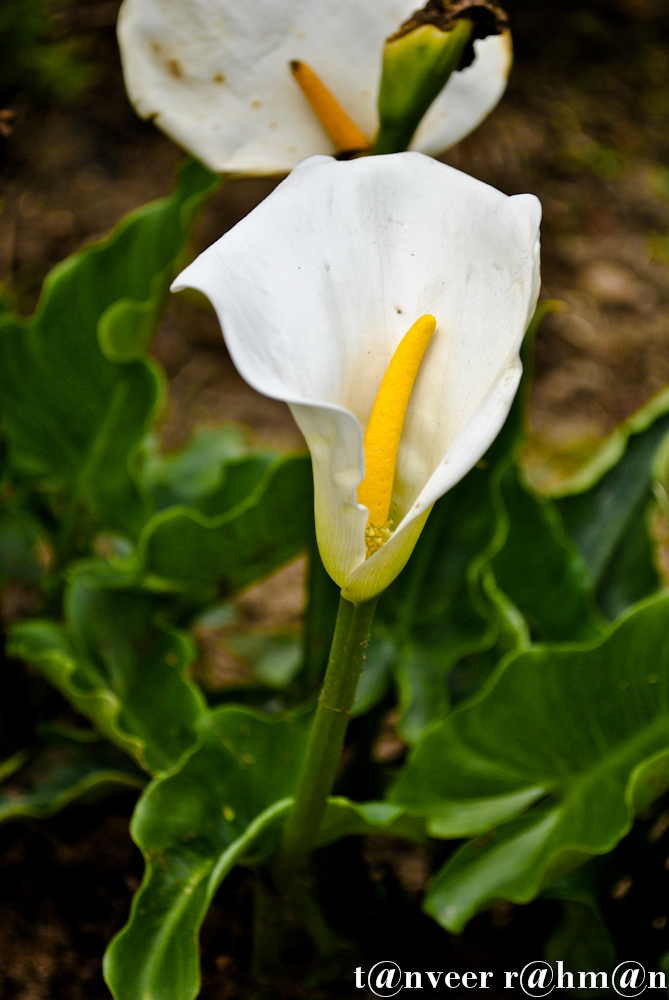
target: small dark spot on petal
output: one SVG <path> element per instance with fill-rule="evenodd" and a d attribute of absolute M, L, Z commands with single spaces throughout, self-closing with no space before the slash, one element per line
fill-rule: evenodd
<path fill-rule="evenodd" d="M 154 41 L 150 44 L 152 49 L 155 53 L 159 53 L 162 49 L 161 45 L 158 42 Z"/>
<path fill-rule="evenodd" d="M 219 83 L 225 83 L 226 79 L 225 75 L 219 72 L 215 74 L 212 78 L 212 82 Z"/>
<path fill-rule="evenodd" d="M 183 71 L 181 65 L 178 60 L 174 59 L 169 59 L 166 64 L 168 72 L 174 77 L 178 79 L 183 78 Z"/>
<path fill-rule="evenodd" d="M 261 107 L 262 103 L 261 101 L 256 99 L 252 101 L 250 107 L 253 109 L 257 109 Z"/>
<path fill-rule="evenodd" d="M 398 314 L 402 314 L 403 310 L 399 307 L 396 306 L 396 311 Z"/>

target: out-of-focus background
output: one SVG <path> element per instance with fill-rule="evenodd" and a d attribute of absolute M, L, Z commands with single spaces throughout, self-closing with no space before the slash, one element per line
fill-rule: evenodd
<path fill-rule="evenodd" d="M 532 409 L 533 438 L 525 458 L 535 485 L 550 487 L 584 458 L 603 435 L 669 381 L 669 6 L 665 0 L 508 0 L 516 57 L 508 91 L 499 106 L 477 132 L 447 154 L 446 161 L 510 193 L 533 191 L 543 202 L 543 293 L 566 301 L 569 311 L 547 320 L 540 334 Z M 104 235 L 127 210 L 168 192 L 180 151 L 151 124 L 139 122 L 125 96 L 114 32 L 118 0 L 5 0 L 0 13 L 0 96 L 3 170 L 0 183 L 0 279 L 14 304 L 23 312 L 31 311 L 48 268 L 84 243 Z M 258 440 L 289 448 L 301 442 L 285 408 L 253 395 L 234 375 L 212 316 L 176 300 L 171 305 L 154 349 L 171 378 L 171 408 L 163 429 L 166 446 L 181 444 L 193 424 L 231 419 L 248 422 Z M 273 188 L 272 180 L 242 180 L 227 185 L 210 203 L 197 235 L 202 248 L 237 221 Z"/>
<path fill-rule="evenodd" d="M 532 434 L 523 460 L 536 486 L 550 490 L 583 461 L 611 429 L 669 382 L 669 3 L 661 0 L 508 0 L 516 54 L 509 89 L 499 106 L 477 132 L 447 154 L 446 161 L 509 193 L 532 191 L 543 201 L 543 294 L 565 301 L 567 310 L 544 321 L 537 344 L 536 375 L 531 404 Z M 115 34 L 118 0 L 1 0 L 0 11 L 0 282 L 6 302 L 26 315 L 32 311 L 48 269 L 87 242 L 102 237 L 129 210 L 168 192 L 181 151 L 152 125 L 136 118 L 124 92 Z M 0 856 L 6 876 L 0 924 L 0 995 L 22 1000 L 93 999 L 107 995 L 100 976 L 100 956 L 105 942 L 122 923 L 142 868 L 127 834 L 130 801 L 116 813 L 92 811 L 43 823 L 31 822 L 1 833 Z M 174 296 L 153 347 L 169 376 L 169 407 L 161 430 L 166 448 L 183 444 L 194 426 L 232 420 L 247 424 L 253 442 L 284 448 L 301 447 L 301 438 L 286 407 L 253 393 L 234 372 L 212 313 Z M 215 907 L 205 926 L 204 998 L 240 996 L 230 984 L 230 959 L 220 942 L 235 936 L 248 917 L 233 877 L 227 891 L 230 910 L 241 907 L 242 919 L 232 924 L 224 906 Z M 241 614 L 251 629 L 276 621 L 298 624 L 303 566 L 300 562 L 240 599 Z M 206 247 L 271 191 L 276 180 L 242 180 L 229 183 L 210 201 L 196 235 L 197 249 Z M 366 863 L 370 872 L 394 866 L 404 892 L 416 894 L 424 884 L 428 861 L 411 847 L 403 857 L 372 848 Z M 225 653 L 221 634 L 202 632 L 200 668 L 212 683 L 239 680 L 243 665 Z M 531 944 L 535 918 L 513 917 L 498 908 L 485 925 L 505 955 L 516 940 Z M 397 740 L 390 729 L 376 751 L 391 760 Z M 11 594 L 2 611 L 14 615 Z"/>

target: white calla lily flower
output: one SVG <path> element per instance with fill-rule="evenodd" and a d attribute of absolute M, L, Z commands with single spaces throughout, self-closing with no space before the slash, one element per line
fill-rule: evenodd
<path fill-rule="evenodd" d="M 289 72 L 291 61 L 308 63 L 371 142 L 378 128 L 377 100 L 385 41 L 415 9 L 416 0 L 280 0 L 254 0 L 253 4 L 231 0 L 123 0 L 117 28 L 126 85 L 132 103 L 141 117 L 154 120 L 163 131 L 214 171 L 248 176 L 286 173 L 306 156 L 337 151 Z M 474 63 L 454 73 L 421 122 L 410 148 L 436 156 L 474 130 L 498 102 L 505 89 L 513 56 L 509 31 L 474 41 Z"/>
<path fill-rule="evenodd" d="M 359 604 L 384 590 L 405 565 L 434 503 L 479 461 L 504 424 L 521 376 L 519 349 L 538 297 L 540 204 L 534 195 L 505 196 L 493 188 L 421 154 L 409 152 L 342 162 L 321 155 L 302 162 L 263 203 L 188 266 L 172 285 L 174 291 L 192 287 L 204 293 L 215 307 L 232 358 L 243 378 L 259 392 L 288 403 L 311 451 L 314 471 L 316 530 L 323 563 L 348 600 Z M 366 472 L 362 438 L 389 363 L 409 326 L 432 315 L 437 321 L 411 393 L 397 454 L 389 516 L 394 528 L 385 544 L 368 556 L 365 537 L 369 513 L 357 496 Z"/>

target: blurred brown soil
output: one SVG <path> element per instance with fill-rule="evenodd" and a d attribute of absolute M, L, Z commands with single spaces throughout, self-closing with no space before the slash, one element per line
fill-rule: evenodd
<path fill-rule="evenodd" d="M 534 483 L 549 490 L 578 465 L 616 424 L 669 382 L 669 20 L 665 0 L 586 0 L 575 2 L 509 0 L 517 57 L 509 90 L 499 107 L 476 133 L 446 155 L 446 161 L 508 192 L 534 191 L 543 202 L 543 295 L 564 300 L 569 309 L 546 320 L 539 335 L 526 466 Z M 0 279 L 24 314 L 31 312 L 48 269 L 88 241 L 104 236 L 126 211 L 169 192 L 180 151 L 154 127 L 137 119 L 125 98 L 113 31 L 117 0 L 79 0 L 73 4 L 73 30 L 85 37 L 99 68 L 98 80 L 76 104 L 47 104 L 21 94 L 10 103 L 17 120 L 5 147 L 5 167 L 0 179 Z M 0 996 L 13 1000 L 94 1000 L 107 996 L 99 969 L 105 942 L 123 922 L 141 871 L 140 859 L 127 834 L 129 800 L 89 810 L 70 811 L 45 823 L 27 822 L 0 831 L 0 863 L 5 872 L 0 915 Z M 246 424 L 252 444 L 289 450 L 304 444 L 286 406 L 255 394 L 234 371 L 212 314 L 177 297 L 169 305 L 153 349 L 169 375 L 169 407 L 161 429 L 167 449 L 183 444 L 194 426 L 232 420 Z M 386 957 L 385 940 L 413 955 L 421 937 L 436 956 L 444 933 L 419 916 L 401 934 L 389 924 L 422 887 L 427 869 L 426 856 L 370 841 L 351 863 L 360 878 L 396 894 L 389 910 L 380 894 L 368 912 L 361 903 L 351 934 L 362 937 L 378 927 L 376 958 Z M 229 916 L 237 907 L 248 917 L 248 885 L 237 875 L 217 901 L 204 927 L 204 1000 L 249 995 L 241 968 L 240 922 Z M 519 909 L 501 907 L 479 920 L 474 937 L 450 942 L 454 961 L 485 963 L 488 954 L 535 958 L 541 953 L 539 931 Z M 240 620 L 250 631 L 295 626 L 302 603 L 303 564 L 297 564 L 239 599 Z M 202 249 L 247 213 L 277 182 L 247 179 L 227 184 L 211 199 L 198 230 L 195 249 Z M 199 639 L 212 686 L 247 678 L 245 664 L 221 651 L 221 634 L 204 630 Z M 349 996 L 315 990 L 303 996 Z"/>
<path fill-rule="evenodd" d="M 532 438 L 525 459 L 534 482 L 548 489 L 584 458 L 607 432 L 669 381 L 669 142 L 669 29 L 666 5 L 646 0 L 534 5 L 518 0 L 509 4 L 518 52 L 510 89 L 497 109 L 476 133 L 445 155 L 446 161 L 510 193 L 532 190 L 543 203 L 543 294 L 566 302 L 569 310 L 546 320 L 538 344 L 537 375 L 532 402 Z M 151 125 L 138 121 L 124 94 L 113 32 L 116 2 L 76 4 L 76 30 L 86 33 L 101 70 L 97 82 L 77 105 L 46 107 L 20 95 L 11 105 L 18 115 L 0 185 L 4 210 L 0 218 L 0 279 L 25 311 L 30 311 L 48 268 L 86 242 L 104 235 L 127 210 L 168 192 L 179 150 Z M 239 379 L 227 356 L 213 315 L 176 300 L 169 307 L 154 349 L 170 376 L 170 403 L 163 429 L 167 448 L 183 443 L 193 425 L 238 419 L 250 426 L 254 442 L 285 448 L 302 446 L 301 437 L 284 405 L 257 396 Z M 197 249 L 204 247 L 241 218 L 276 184 L 271 179 L 229 182 L 210 202 L 197 234 Z"/>

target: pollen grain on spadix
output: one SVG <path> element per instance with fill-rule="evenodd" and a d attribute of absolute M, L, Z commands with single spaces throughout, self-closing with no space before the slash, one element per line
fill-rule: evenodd
<path fill-rule="evenodd" d="M 394 353 L 377 394 L 364 438 L 365 478 L 358 488 L 357 500 L 369 509 L 369 520 L 366 531 L 367 557 L 378 550 L 390 538 L 392 522 L 388 520 L 398 451 L 407 407 L 422 359 L 436 327 L 436 318 L 427 314 L 416 321 L 404 337 Z"/>
<path fill-rule="evenodd" d="M 338 152 L 354 153 L 367 151 L 371 145 L 369 140 L 344 110 L 334 96 L 308 64 L 294 59 L 289 65 L 293 76 Z"/>

